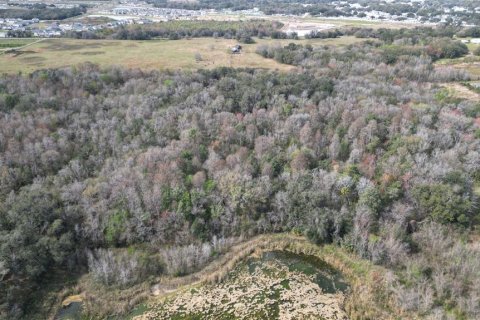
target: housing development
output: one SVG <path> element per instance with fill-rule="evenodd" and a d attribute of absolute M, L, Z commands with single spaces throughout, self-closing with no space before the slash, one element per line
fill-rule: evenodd
<path fill-rule="evenodd" d="M 307 3 L 301 3 L 299 8 L 290 11 L 275 10 L 267 6 L 262 10 L 258 7 L 237 10 L 228 8 L 215 9 L 206 7 L 195 10 L 171 7 L 162 7 L 160 3 L 153 1 L 135 1 L 92 1 L 81 3 L 76 3 L 57 1 L 50 1 L 48 9 L 53 10 L 58 9 L 73 8 L 88 4 L 85 15 L 87 17 L 104 17 L 110 19 L 109 23 L 93 23 L 75 22 L 75 15 L 68 22 L 55 25 L 47 25 L 39 24 L 41 16 L 34 17 L 30 19 L 10 18 L 0 18 L 0 28 L 3 32 L 0 37 L 12 36 L 24 33 L 36 37 L 56 37 L 64 35 L 67 31 L 94 31 L 105 28 L 112 28 L 128 24 L 142 24 L 154 22 L 184 19 L 185 20 L 194 20 L 202 17 L 233 16 L 247 16 L 261 18 L 267 15 L 285 17 L 293 17 L 297 16 L 306 17 L 312 16 L 333 19 L 348 19 L 360 21 L 385 21 L 432 25 L 446 22 L 451 23 L 472 26 L 480 13 L 480 5 L 475 6 L 473 0 L 467 7 L 447 2 L 444 6 L 433 6 L 427 1 L 398 1 L 384 3 L 380 2 L 332 1 L 328 4 L 322 3 L 323 7 L 317 8 L 315 4 Z M 32 8 L 44 3 L 40 0 L 33 1 L 8 1 L 3 10 L 28 7 Z"/>

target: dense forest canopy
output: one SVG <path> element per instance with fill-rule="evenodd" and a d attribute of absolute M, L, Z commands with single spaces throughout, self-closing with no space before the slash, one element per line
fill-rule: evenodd
<path fill-rule="evenodd" d="M 343 47 L 294 45 L 263 47 L 258 53 L 298 67 L 298 71 L 287 73 L 263 70 L 225 68 L 194 71 L 142 71 L 86 64 L 69 68 L 38 71 L 28 75 L 3 75 L 0 79 L 0 317 L 32 319 L 31 297 L 41 286 L 44 275 L 56 272 L 87 270 L 102 285 L 124 288 L 159 274 L 183 275 L 201 267 L 214 251 L 222 252 L 232 237 L 287 231 L 303 234 L 316 243 L 334 243 L 393 271 L 388 287 L 398 308 L 425 316 L 443 317 L 453 312 L 463 318 L 480 318 L 479 294 L 480 252 L 463 240 L 479 223 L 480 143 L 480 106 L 477 102 L 456 98 L 440 85 L 445 82 L 470 79 L 464 71 L 450 68 L 434 68 L 431 60 L 450 54 L 465 55 L 465 47 L 446 37 L 442 30 L 425 35 L 428 30 L 407 31 L 370 31 L 371 40 Z"/>

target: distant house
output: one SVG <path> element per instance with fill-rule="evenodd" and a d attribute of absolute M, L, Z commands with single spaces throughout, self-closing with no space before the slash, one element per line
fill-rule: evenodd
<path fill-rule="evenodd" d="M 232 54 L 239 54 L 241 53 L 242 47 L 242 46 L 238 44 L 233 47 L 231 49 Z"/>
<path fill-rule="evenodd" d="M 138 24 L 148 24 L 153 23 L 153 21 L 148 19 L 142 18 L 143 19 L 139 19 L 135 22 Z"/>

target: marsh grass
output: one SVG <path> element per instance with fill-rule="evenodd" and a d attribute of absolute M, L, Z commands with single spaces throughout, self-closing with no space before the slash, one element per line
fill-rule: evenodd
<path fill-rule="evenodd" d="M 204 285 L 224 282 L 238 264 L 249 257 L 260 257 L 263 253 L 275 250 L 307 255 L 316 257 L 324 261 L 343 274 L 350 285 L 350 291 L 346 298 L 344 306 L 347 313 L 352 319 L 396 319 L 399 314 L 404 315 L 396 306 L 390 292 L 387 287 L 389 274 L 384 268 L 376 266 L 365 260 L 359 259 L 356 255 L 352 254 L 337 246 L 329 245 L 320 247 L 308 242 L 305 238 L 290 234 L 260 235 L 248 241 L 235 246 L 226 254 L 210 264 L 200 272 L 186 277 L 169 279 L 164 279 L 158 284 L 159 292 L 158 296 L 150 301 L 154 303 L 168 299 L 175 295 L 173 290 L 188 286 L 200 287 Z M 415 319 L 415 315 L 408 314 L 410 318 Z"/>
<path fill-rule="evenodd" d="M 335 245 L 316 246 L 301 236 L 283 233 L 257 236 L 249 240 L 233 245 L 228 252 L 220 256 L 198 272 L 181 277 L 165 276 L 150 279 L 127 289 L 118 289 L 106 287 L 98 284 L 88 275 L 83 276 L 78 282 L 77 286 L 64 293 L 65 297 L 68 295 L 82 293 L 85 297 L 83 309 L 86 315 L 90 315 L 96 318 L 104 318 L 110 315 L 122 319 L 137 306 L 141 304 L 146 305 L 149 310 L 185 292 L 192 294 L 200 290 L 205 286 L 213 286 L 239 275 L 234 271 L 238 265 L 251 257 L 259 259 L 265 252 L 276 251 L 283 251 L 315 257 L 323 261 L 341 273 L 349 285 L 349 291 L 345 298 L 343 306 L 350 319 L 398 319 L 399 314 L 404 318 L 414 319 L 419 318 L 414 314 L 402 313 L 395 304 L 392 294 L 389 288 L 391 274 L 384 268 L 375 265 Z M 279 287 L 286 286 L 284 279 L 279 279 Z M 200 319 L 193 317 L 182 319 Z"/>

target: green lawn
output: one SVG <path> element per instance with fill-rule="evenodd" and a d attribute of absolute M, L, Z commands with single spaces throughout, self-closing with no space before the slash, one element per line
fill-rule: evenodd
<path fill-rule="evenodd" d="M 38 40 L 39 39 L 23 38 L 2 38 L 4 39 L 0 39 L 0 50 L 2 49 L 6 49 L 10 48 L 19 47 L 23 46 Z"/>

